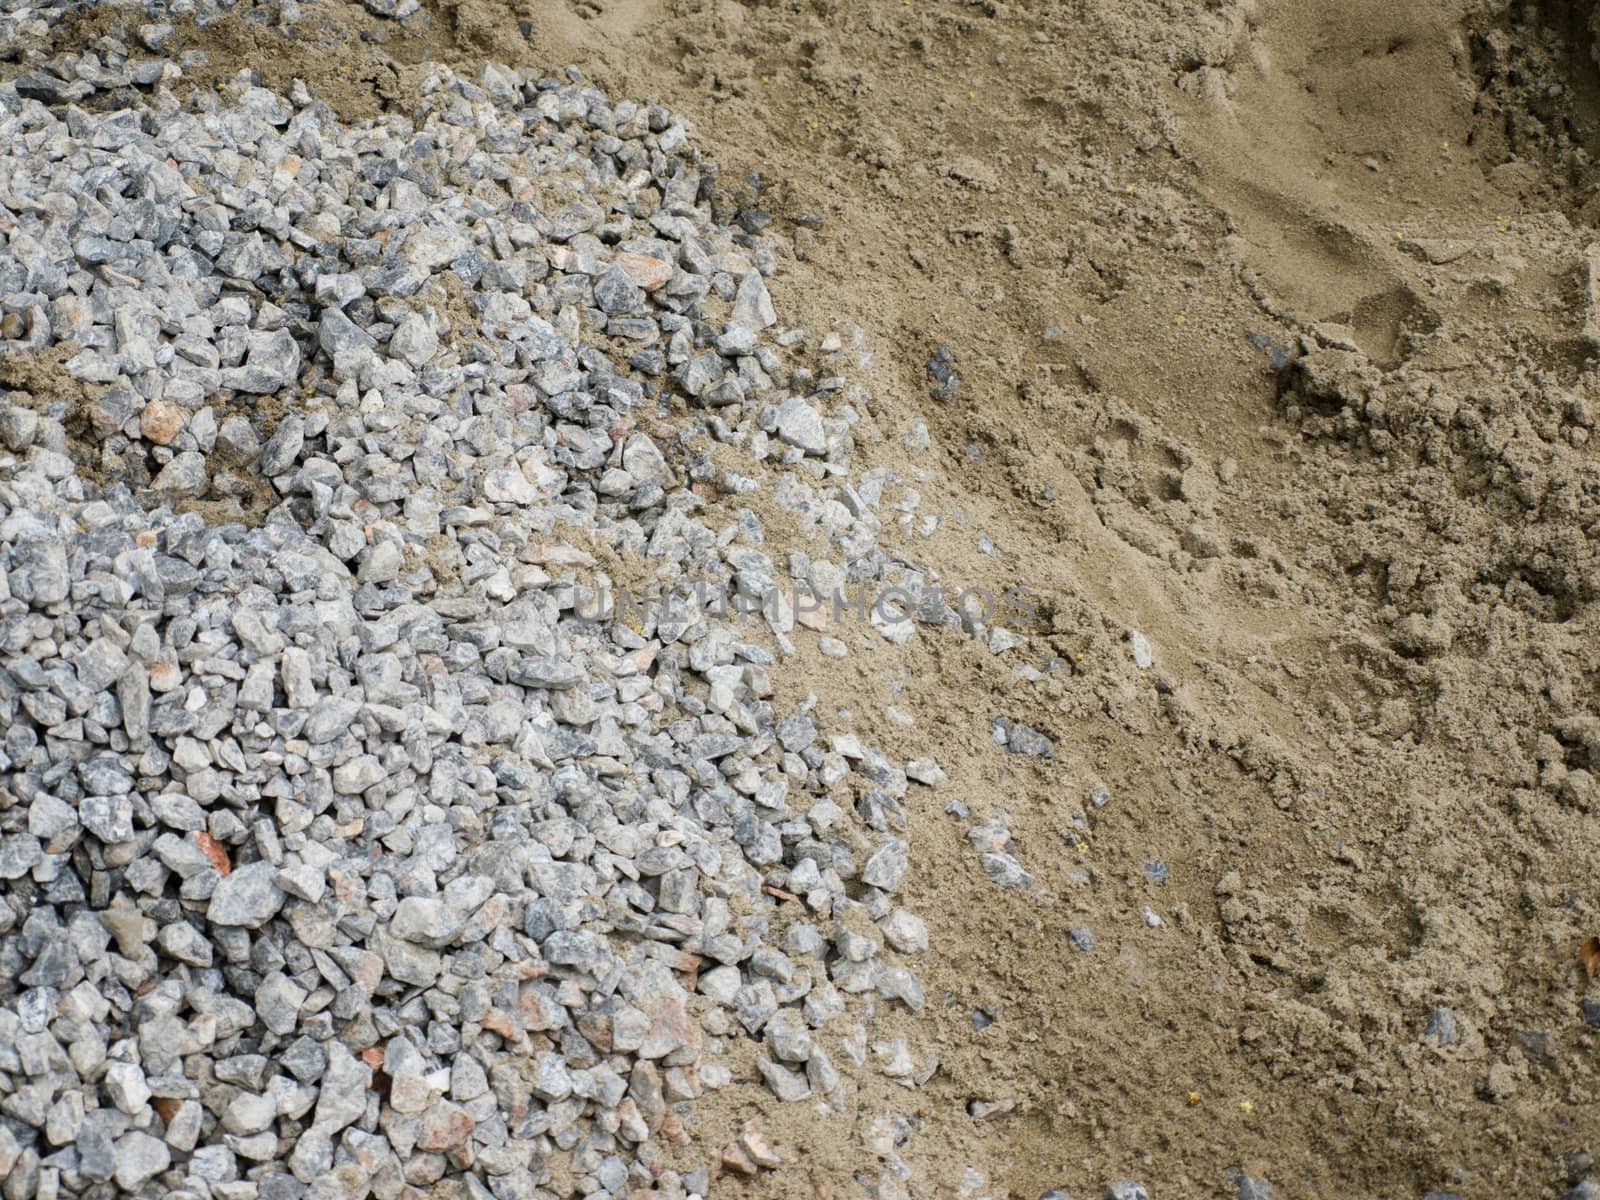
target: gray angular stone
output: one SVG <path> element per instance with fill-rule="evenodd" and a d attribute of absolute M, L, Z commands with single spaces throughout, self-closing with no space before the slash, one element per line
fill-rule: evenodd
<path fill-rule="evenodd" d="M 0 408 L 0 438 L 9 450 L 20 452 L 32 445 L 37 435 L 39 424 L 39 416 L 34 410 L 20 405 L 8 404 Z"/>
<path fill-rule="evenodd" d="M 790 396 L 779 405 L 777 416 L 777 432 L 783 442 L 812 454 L 824 454 L 827 449 L 827 440 L 821 416 L 810 404 L 800 397 Z"/>
<path fill-rule="evenodd" d="M 248 420 L 239 416 L 231 416 L 224 420 L 219 427 L 213 450 L 225 461 L 238 464 L 252 464 L 260 452 L 261 443 L 257 432 Z"/>
<path fill-rule="evenodd" d="M 407 897 L 400 901 L 390 925 L 390 932 L 402 940 L 437 949 L 450 945 L 460 934 L 465 922 L 465 917 L 452 913 L 441 898 Z"/>
<path fill-rule="evenodd" d="M 276 883 L 277 868 L 264 860 L 235 868 L 216 885 L 207 908 L 207 920 L 216 925 L 259 929 L 280 911 L 285 901 L 285 895 Z"/>
<path fill-rule="evenodd" d="M 274 1102 L 268 1096 L 248 1091 L 239 1091 L 233 1097 L 224 1111 L 221 1122 L 222 1127 L 227 1133 L 237 1136 L 247 1136 L 265 1131 L 271 1127 L 276 1115 Z"/>
<path fill-rule="evenodd" d="M 920 1011 L 924 1003 L 924 993 L 921 983 L 913 972 L 906 968 L 884 966 L 876 974 L 876 988 L 885 999 L 901 1000 L 912 1012 Z"/>
<path fill-rule="evenodd" d="M 905 875 L 908 864 L 906 843 L 900 839 L 889 839 L 881 844 L 868 859 L 861 870 L 861 879 L 863 883 L 891 892 L 898 889 Z"/>
<path fill-rule="evenodd" d="M 78 827 L 78 817 L 76 811 L 64 801 L 50 795 L 41 793 L 35 796 L 28 806 L 28 832 L 48 845 L 62 835 Z"/>
<path fill-rule="evenodd" d="M 804 1063 L 812 1056 L 813 1046 L 809 1029 L 801 1016 L 792 1009 L 781 1009 L 766 1024 L 764 1030 L 768 1048 L 774 1059 L 784 1063 Z"/>
<path fill-rule="evenodd" d="M 368 1092 L 372 1082 L 372 1069 L 354 1056 L 341 1042 L 334 1040 L 327 1044 L 327 1065 L 323 1072 L 313 1119 L 315 1127 L 326 1136 L 331 1136 L 357 1120 L 366 1110 Z"/>
<path fill-rule="evenodd" d="M 542 1053 L 536 1058 L 530 1082 L 534 1094 L 546 1102 L 557 1102 L 571 1094 L 573 1086 L 571 1075 L 561 1057 L 552 1053 Z"/>
<path fill-rule="evenodd" d="M 9 583 L 12 596 L 41 608 L 64 601 L 68 594 L 70 583 L 66 546 L 61 542 L 34 540 L 25 542 L 14 551 L 12 568 L 9 573 Z"/>
<path fill-rule="evenodd" d="M 209 479 L 205 457 L 194 451 L 183 451 L 176 455 L 157 475 L 151 484 L 152 490 L 173 498 L 199 496 L 206 490 Z"/>
<path fill-rule="evenodd" d="M 131 662 L 117 681 L 117 697 L 122 714 L 123 726 L 132 744 L 141 745 L 147 734 L 152 701 L 148 670 L 142 662 Z"/>
<path fill-rule="evenodd" d="M 144 1108 L 152 1095 L 143 1070 L 136 1064 L 123 1061 L 114 1061 L 107 1065 L 104 1082 L 107 1094 L 119 1110 L 130 1115 L 136 1115 Z"/>
<path fill-rule="evenodd" d="M 212 964 L 213 952 L 210 942 L 198 931 L 186 921 L 178 921 L 162 927 L 156 938 L 157 945 L 163 953 L 182 962 L 201 967 L 207 967 Z"/>
<path fill-rule="evenodd" d="M 928 950 L 929 944 L 927 927 L 921 918 L 903 908 L 898 908 L 880 921 L 879 925 L 885 936 L 885 941 L 895 950 L 909 954 L 919 954 Z"/>
<path fill-rule="evenodd" d="M 302 863 L 289 866 L 279 871 L 275 879 L 278 885 L 286 894 L 313 904 L 319 903 L 326 890 L 326 870 L 307 863 Z"/>
<path fill-rule="evenodd" d="M 437 352 L 439 343 L 438 338 L 428 321 L 422 314 L 413 312 L 409 314 L 400 321 L 391 337 L 388 348 L 390 353 L 402 359 L 414 367 L 420 367 L 432 359 Z"/>
<path fill-rule="evenodd" d="M 1458 1029 L 1456 1015 L 1449 1007 L 1440 1006 L 1435 1008 L 1429 1013 L 1423 1035 L 1423 1040 L 1439 1046 L 1454 1044 L 1458 1039 Z"/>
<path fill-rule="evenodd" d="M 301 454 L 304 444 L 305 421 L 297 415 L 289 414 L 283 418 L 261 452 L 260 469 L 262 474 L 271 477 L 286 473 Z"/>
<path fill-rule="evenodd" d="M 1033 883 L 1033 877 L 1011 855 L 1000 850 L 981 854 L 980 859 L 984 872 L 993 883 L 1003 888 L 1023 890 L 1030 888 Z"/>
<path fill-rule="evenodd" d="M 280 971 L 273 971 L 263 979 L 254 996 L 256 1015 L 269 1030 L 280 1037 L 288 1037 L 299 1022 L 299 1014 L 309 992 Z"/>
<path fill-rule="evenodd" d="M 396 20 L 402 20 L 416 13 L 421 7 L 420 0 L 362 0 L 363 6 L 370 12 L 378 16 Z"/>
<path fill-rule="evenodd" d="M 198 1143 L 203 1121 L 203 1110 L 197 1101 L 186 1100 L 179 1105 L 171 1120 L 167 1122 L 164 1139 L 172 1148 L 181 1152 L 191 1151 Z"/>
<path fill-rule="evenodd" d="M 756 1063 L 757 1069 L 766 1085 L 780 1101 L 793 1102 L 805 1099 L 811 1094 L 810 1082 L 803 1073 L 791 1069 L 765 1058 L 757 1058 Z"/>
<path fill-rule="evenodd" d="M 614 265 L 606 269 L 593 286 L 595 305 L 606 313 L 613 315 L 631 312 L 641 306 L 643 294 L 620 267 Z"/>
<path fill-rule="evenodd" d="M 379 760 L 373 755 L 362 755 L 335 768 L 333 774 L 333 784 L 335 792 L 348 795 L 358 794 L 383 782 L 387 775 Z"/>
<path fill-rule="evenodd" d="M 131 797 L 126 795 L 113 796 L 86 796 L 79 802 L 79 819 L 87 830 L 103 842 L 110 844 L 128 842 L 134 837 L 133 804 Z"/>
<path fill-rule="evenodd" d="M 752 271 L 742 276 L 736 290 L 731 319 L 733 323 L 757 333 L 775 323 L 777 316 L 767 288 L 759 273 Z"/>
<path fill-rule="evenodd" d="M 330 308 L 323 312 L 318 325 L 318 345 L 330 358 L 343 352 L 355 350 L 371 350 L 376 344 L 376 339 L 357 325 L 340 308 Z"/>
<path fill-rule="evenodd" d="M 166 1144 L 151 1135 L 134 1129 L 116 1139 L 113 1150 L 115 1182 L 125 1191 L 133 1191 L 163 1172 L 171 1165 L 171 1154 Z"/>
<path fill-rule="evenodd" d="M 1275 1191 L 1269 1182 L 1263 1177 L 1252 1175 L 1243 1171 L 1229 1173 L 1225 1180 L 1234 1188 L 1237 1200 L 1277 1200 Z"/>
<path fill-rule="evenodd" d="M 402 939 L 386 935 L 374 943 L 389 975 L 398 981 L 418 987 L 429 987 L 437 981 L 441 968 L 440 956 L 437 951 L 407 942 Z"/>
<path fill-rule="evenodd" d="M 31 834 L 0 834 L 0 880 L 16 880 L 27 874 L 44 860 L 44 851 L 37 837 Z"/>
<path fill-rule="evenodd" d="M 119 678 L 127 665 L 127 657 L 121 648 L 107 638 L 97 638 L 78 655 L 74 658 L 73 663 L 82 686 L 92 692 L 103 691 Z"/>
<path fill-rule="evenodd" d="M 320 1078 L 327 1065 L 327 1055 L 321 1044 L 307 1036 L 301 1036 L 284 1048 L 278 1058 L 282 1065 L 303 1083 L 313 1082 Z"/>
<path fill-rule="evenodd" d="M 300 364 L 300 351 L 291 334 L 286 329 L 268 333 L 249 334 L 246 360 L 242 367 L 222 370 L 222 385 L 238 391 L 255 394 L 269 394 L 281 390 L 294 380 Z"/>

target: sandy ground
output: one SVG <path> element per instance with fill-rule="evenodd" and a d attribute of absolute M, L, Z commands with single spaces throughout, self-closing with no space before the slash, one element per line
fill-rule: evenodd
<path fill-rule="evenodd" d="M 933 932 L 922 1017 L 886 1016 L 938 1070 L 915 1092 L 869 1074 L 838 1115 L 776 1105 L 750 1080 L 701 1104 L 690 1161 L 757 1114 L 796 1166 L 713 1189 L 727 1196 L 1095 1196 L 1109 1178 L 1141 1178 L 1158 1198 L 1229 1196 L 1228 1170 L 1264 1173 L 1282 1197 L 1412 1198 L 1445 1188 L 1471 1200 L 1560 1195 L 1574 1151 L 1600 1150 L 1599 1031 L 1584 1024 L 1577 945 L 1600 929 L 1596 614 L 1600 479 L 1593 436 L 1597 325 L 1589 253 L 1599 209 L 1600 88 L 1587 4 L 1456 0 L 1180 3 L 1176 0 L 526 0 L 433 0 L 401 27 L 329 0 L 324 45 L 258 24 L 188 31 L 211 55 L 200 84 L 253 65 L 270 84 L 299 77 L 349 116 L 403 104 L 417 62 L 573 64 L 610 93 L 669 103 L 721 166 L 724 204 L 761 210 L 793 249 L 772 289 L 787 321 L 862 332 L 872 359 L 843 356 L 874 399 L 861 460 L 893 469 L 921 503 L 885 541 L 955 586 L 1029 587 L 1040 600 L 1027 647 L 996 655 L 966 636 L 929 629 L 898 650 L 856 624 L 836 629 L 853 653 L 831 662 L 806 643 L 787 698 L 815 694 L 827 730 L 860 732 L 902 757 L 933 752 L 951 777 L 909 811 L 910 901 Z M 1039 894 L 1004 893 L 985 880 L 965 830 L 1004 813 Z M 1054 761 L 1007 758 L 989 736 L 1003 714 L 1056 738 Z M 930 395 L 925 363 L 944 345 L 962 382 L 952 398 Z M 1436 1005 L 1457 1014 L 1454 1044 L 1422 1039 Z M 1138 671 L 1125 638 L 1137 628 L 1155 645 L 1154 667 Z M 61 30 L 59 46 L 107 28 L 104 13 Z M 1096 931 L 1092 955 L 1067 941 L 1080 924 Z M 929 450 L 906 445 L 918 420 L 932 433 Z M 1142 870 L 1155 857 L 1171 869 L 1163 885 Z"/>

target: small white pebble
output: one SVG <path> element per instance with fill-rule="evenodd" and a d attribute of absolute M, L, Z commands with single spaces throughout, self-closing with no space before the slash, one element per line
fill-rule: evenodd
<path fill-rule="evenodd" d="M 1141 670 L 1149 669 L 1153 663 L 1153 650 L 1149 641 L 1142 633 L 1136 630 L 1131 630 L 1128 635 L 1131 654 L 1136 667 Z"/>

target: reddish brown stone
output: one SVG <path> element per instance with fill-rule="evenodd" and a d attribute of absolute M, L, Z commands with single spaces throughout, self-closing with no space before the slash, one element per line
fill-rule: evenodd
<path fill-rule="evenodd" d="M 146 404 L 140 416 L 140 428 L 144 438 L 159 445 L 166 445 L 173 441 L 184 428 L 184 418 L 181 410 L 164 401 L 154 400 Z"/>
<path fill-rule="evenodd" d="M 615 263 L 635 285 L 648 291 L 660 288 L 670 280 L 673 270 L 669 261 L 653 257 L 619 250 L 614 257 Z"/>
<path fill-rule="evenodd" d="M 226 848 L 204 831 L 195 831 L 194 838 L 196 844 L 219 873 L 225 876 L 231 872 L 231 864 Z"/>
<path fill-rule="evenodd" d="M 636 1006 L 650 1018 L 651 1026 L 639 1053 L 645 1058 L 662 1058 L 681 1048 L 698 1049 L 702 1042 L 701 1028 L 688 1006 L 686 994 L 679 990 L 676 994 L 664 993 L 636 999 Z"/>
<path fill-rule="evenodd" d="M 574 1024 L 580 1034 L 601 1054 L 610 1054 L 613 1049 L 613 1021 L 610 1013 L 590 1009 L 580 1012 L 575 1019 Z"/>
<path fill-rule="evenodd" d="M 669 1110 L 662 1118 L 659 1131 L 659 1136 L 669 1143 L 680 1145 L 687 1145 L 691 1140 L 690 1136 L 681 1119 L 674 1113 Z"/>
<path fill-rule="evenodd" d="M 497 1035 L 511 1045 L 524 1045 L 527 1040 L 526 1033 L 513 1016 L 498 1008 L 491 1007 L 483 1016 L 481 1024 L 484 1029 Z"/>
<path fill-rule="evenodd" d="M 421 1118 L 418 1139 L 416 1144 L 418 1149 L 430 1152 L 446 1151 L 462 1145 L 471 1135 L 475 1127 L 474 1119 L 461 1107 L 447 1101 L 441 1100 L 433 1105 Z"/>
<path fill-rule="evenodd" d="M 744 1122 L 739 1141 L 739 1146 L 750 1159 L 760 1167 L 775 1168 L 782 1164 L 781 1156 L 771 1146 L 766 1139 L 757 1120 L 753 1118 Z"/>

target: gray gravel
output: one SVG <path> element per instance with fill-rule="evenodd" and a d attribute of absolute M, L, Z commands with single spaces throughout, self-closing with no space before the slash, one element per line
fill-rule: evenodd
<path fill-rule="evenodd" d="M 762 598 L 779 579 L 751 512 L 728 523 L 703 497 L 771 487 L 831 556 L 789 565 L 827 580 L 884 578 L 874 509 L 885 477 L 847 475 L 857 392 L 797 361 L 812 343 L 780 326 L 765 279 L 778 264 L 771 246 L 711 219 L 708 171 L 669 112 L 491 65 L 476 82 L 433 69 L 413 115 L 347 126 L 298 87 L 280 96 L 248 83 L 178 101 L 179 64 L 101 40 L 96 60 L 63 58 L 0 90 L 0 298 L 8 356 L 73 344 L 64 371 L 90 398 L 75 408 L 49 394 L 0 396 L 0 1147 L 7 1200 L 122 1193 L 236 1200 L 387 1200 L 440 1188 L 500 1200 L 699 1191 L 705 1174 L 674 1172 L 656 1146 L 692 1120 L 692 1100 L 731 1078 L 721 1060 L 738 1038 L 760 1043 L 760 1077 L 780 1099 L 844 1106 L 839 1060 L 916 1087 L 938 1063 L 902 1039 L 871 1042 L 872 1014 L 925 1003 L 913 961 L 929 947 L 926 926 L 894 901 L 909 865 L 900 803 L 911 785 L 944 780 L 932 759 L 905 765 L 770 701 L 795 614 L 773 604 L 744 619 L 700 605 L 692 580 Z M 621 612 L 602 563 L 635 558 L 679 592 L 676 602 Z M 66 103 L 129 85 L 144 89 L 136 109 Z M 713 440 L 744 456 L 744 472 L 712 463 Z M 1041 752 L 1019 725 L 1009 748 Z"/>

